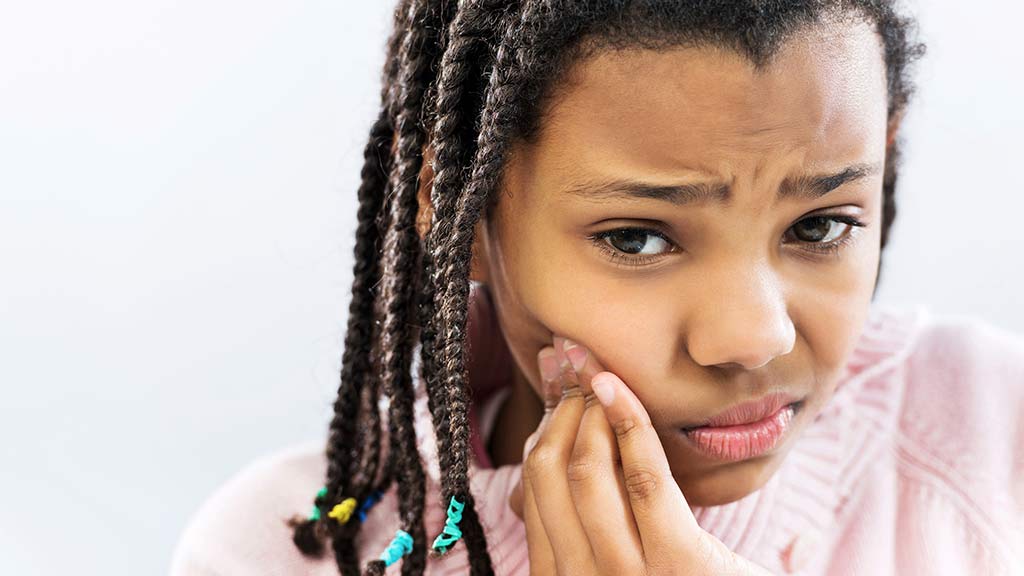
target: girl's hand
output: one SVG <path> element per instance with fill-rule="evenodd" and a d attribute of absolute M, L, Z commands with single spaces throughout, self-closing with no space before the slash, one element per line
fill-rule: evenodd
<path fill-rule="evenodd" d="M 545 413 L 537 430 L 527 440 L 524 450 L 521 484 L 513 492 L 509 504 L 525 522 L 532 576 L 563 575 L 768 575 L 764 569 L 733 553 L 726 545 L 699 526 L 672 475 L 663 448 L 646 411 L 631 390 L 615 375 L 602 369 L 584 347 L 555 336 L 554 347 L 543 348 L 537 355 L 545 385 Z M 599 402 L 592 385 L 606 398 Z"/>

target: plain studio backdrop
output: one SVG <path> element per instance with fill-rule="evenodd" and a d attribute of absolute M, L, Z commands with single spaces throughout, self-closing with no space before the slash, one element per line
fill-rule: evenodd
<path fill-rule="evenodd" d="M 100 0 L 95 2 L 5 2 L 0 11 L 0 458 L 0 574 L 164 574 L 179 532 L 205 497 L 245 463 L 284 446 L 323 438 L 337 381 L 351 272 L 356 190 L 364 140 L 378 105 L 379 76 L 393 1 Z M 922 302 L 938 312 L 974 315 L 1014 332 L 1024 332 L 1021 216 L 1024 212 L 1024 186 L 1019 175 L 1022 147 L 1020 3 L 918 0 L 914 5 L 929 52 L 918 68 L 920 90 L 906 124 L 906 157 L 898 193 L 899 216 L 887 254 L 878 300 L 891 305 Z"/>

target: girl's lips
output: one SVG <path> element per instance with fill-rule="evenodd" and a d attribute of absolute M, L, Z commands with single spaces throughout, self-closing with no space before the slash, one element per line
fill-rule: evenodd
<path fill-rule="evenodd" d="M 704 426 L 721 427 L 757 422 L 775 413 L 782 407 L 797 402 L 799 398 L 791 394 L 780 392 L 765 396 L 759 399 L 742 403 L 725 410 L 706 420 L 694 426 L 685 427 L 688 429 L 693 429 Z"/>
<path fill-rule="evenodd" d="M 705 426 L 681 429 L 685 436 L 697 451 L 710 458 L 723 461 L 737 461 L 756 457 L 774 448 L 784 436 L 795 413 L 795 404 L 788 404 L 779 408 L 773 413 L 757 421 L 728 426 Z"/>

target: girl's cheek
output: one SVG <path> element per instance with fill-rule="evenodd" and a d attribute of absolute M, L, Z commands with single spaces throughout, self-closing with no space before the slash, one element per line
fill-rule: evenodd
<path fill-rule="evenodd" d="M 578 274 L 573 278 L 557 279 L 558 273 L 553 273 L 545 283 L 530 294 L 524 294 L 523 301 L 540 330 L 540 346 L 547 345 L 551 334 L 567 337 L 587 347 L 604 368 L 617 374 L 628 384 L 642 382 L 670 368 L 674 360 L 672 354 L 678 340 L 673 336 L 675 311 L 666 306 L 661 298 L 639 298 L 630 290 L 624 295 L 608 284 Z"/>
<path fill-rule="evenodd" d="M 552 335 L 569 337 L 590 349 L 605 369 L 613 371 L 631 385 L 653 379 L 670 368 L 675 360 L 671 354 L 678 342 L 676 320 L 680 312 L 665 303 L 680 300 L 658 292 L 678 293 L 678 286 L 669 286 L 670 282 L 641 284 L 618 277 L 596 268 L 592 255 L 588 260 L 586 246 L 575 244 L 562 236 L 550 237 L 547 230 L 542 234 L 522 229 L 521 222 L 509 231 L 499 225 L 495 240 L 510 235 L 518 240 L 514 243 L 501 243 L 501 250 L 492 250 L 492 254 L 500 254 L 500 262 L 492 262 L 492 288 L 505 336 L 515 359 L 535 390 L 540 393 L 540 379 L 535 356 L 542 347 L 552 345 Z"/>

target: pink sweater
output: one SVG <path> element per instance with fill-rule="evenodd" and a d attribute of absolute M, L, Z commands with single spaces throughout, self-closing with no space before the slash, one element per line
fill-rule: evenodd
<path fill-rule="evenodd" d="M 693 509 L 699 524 L 739 554 L 778 574 L 899 575 L 1024 575 L 1024 338 L 967 316 L 934 316 L 926 309 L 880 309 L 876 304 L 832 401 L 795 444 L 779 470 L 760 490 L 729 504 Z M 325 465 L 320 446 L 300 446 L 255 461 L 216 491 L 195 515 L 178 544 L 171 572 L 173 576 L 338 574 L 332 555 L 307 560 L 293 546 L 285 519 L 296 513 L 305 514 L 324 479 Z M 477 391 L 473 411 L 476 461 L 471 468 L 472 485 L 497 575 L 526 575 L 529 571 L 524 525 L 507 506 L 507 496 L 517 480 L 521 464 L 493 468 L 483 448 L 496 408 L 507 389 Z M 438 469 L 434 439 L 421 386 L 416 421 L 428 482 L 426 523 L 429 540 L 442 528 L 446 512 L 439 500 Z M 398 529 L 394 486 L 368 515 L 359 546 L 363 562 L 378 557 Z M 428 563 L 428 575 L 469 574 L 464 544 L 458 544 L 446 557 Z M 398 563 L 387 571 L 398 575 Z"/>

